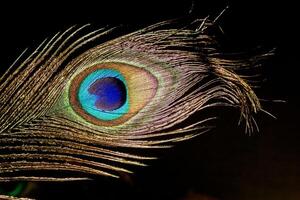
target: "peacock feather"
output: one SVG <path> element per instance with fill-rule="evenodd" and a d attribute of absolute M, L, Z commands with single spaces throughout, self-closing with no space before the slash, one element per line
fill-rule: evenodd
<path fill-rule="evenodd" d="M 203 110 L 218 106 L 234 107 L 240 109 L 241 117 L 246 123 L 246 131 L 252 132 L 256 125 L 253 115 L 261 110 L 260 102 L 248 83 L 238 72 L 256 66 L 267 54 L 244 59 L 235 59 L 217 50 L 218 44 L 213 33 L 217 28 L 214 22 L 207 19 L 199 19 L 182 25 L 180 20 L 164 21 L 124 35 L 116 36 L 116 28 L 107 28 L 91 31 L 89 25 L 78 27 L 72 27 L 43 42 L 34 52 L 25 59 L 20 58 L 0 77 L 0 181 L 63 181 L 88 179 L 100 175 L 118 177 L 120 172 L 130 173 L 129 165 L 145 166 L 145 161 L 156 157 L 144 154 L 147 149 L 162 149 L 170 147 L 177 142 L 189 139 L 208 131 L 211 127 L 208 123 L 215 117 L 196 118 Z"/>

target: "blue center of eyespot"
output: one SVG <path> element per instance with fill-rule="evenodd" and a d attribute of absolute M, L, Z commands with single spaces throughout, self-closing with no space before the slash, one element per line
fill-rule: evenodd
<path fill-rule="evenodd" d="M 95 81 L 88 89 L 89 93 L 97 96 L 97 100 L 95 103 L 95 105 L 98 109 L 106 111 L 112 111 L 117 109 L 121 107 L 126 101 L 126 88 L 123 82 L 117 78 L 112 77 L 108 77 L 106 78 L 101 78 Z"/>
<path fill-rule="evenodd" d="M 129 109 L 129 105 L 127 87 L 125 79 L 120 72 L 110 69 L 98 69 L 86 76 L 80 85 L 77 94 L 79 103 L 84 111 L 89 114 L 98 119 L 103 120 L 113 120 L 118 118 L 122 116 L 127 113 Z"/>

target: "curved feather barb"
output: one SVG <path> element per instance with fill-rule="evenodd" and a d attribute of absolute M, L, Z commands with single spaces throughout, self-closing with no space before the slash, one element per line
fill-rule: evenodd
<path fill-rule="evenodd" d="M 110 35 L 115 29 L 100 29 L 83 35 L 88 25 L 77 28 L 72 27 L 64 32 L 56 34 L 52 39 L 46 40 L 26 59 L 10 68 L 0 79 L 0 181 L 19 180 L 62 181 L 87 179 L 93 175 L 118 176 L 118 172 L 129 172 L 127 165 L 145 166 L 144 161 L 155 157 L 143 156 L 142 149 L 171 147 L 174 142 L 186 140 L 196 136 L 208 130 L 207 122 L 214 118 L 188 120 L 195 114 L 208 107 L 221 106 L 232 106 L 241 109 L 241 118 L 246 121 L 247 131 L 252 132 L 255 124 L 253 115 L 262 109 L 257 97 L 247 82 L 234 72 L 255 65 L 267 54 L 246 60 L 229 59 L 216 49 L 216 41 L 209 33 L 214 27 L 212 22 L 205 19 L 196 21 L 184 27 L 180 26 L 172 21 L 165 21 L 99 44 L 98 41 Z M 84 49 L 92 44 L 92 48 Z M 49 172 L 65 172 L 54 174 Z"/>

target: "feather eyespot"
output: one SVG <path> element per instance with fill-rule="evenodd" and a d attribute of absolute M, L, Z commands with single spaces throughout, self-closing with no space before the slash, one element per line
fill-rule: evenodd
<path fill-rule="evenodd" d="M 117 125 L 125 122 L 143 108 L 155 96 L 158 83 L 156 78 L 149 72 L 144 69 L 134 66 L 122 63 L 103 63 L 101 64 L 97 64 L 82 71 L 73 79 L 70 85 L 69 92 L 70 105 L 75 112 L 87 121 L 96 125 L 107 126 Z"/>

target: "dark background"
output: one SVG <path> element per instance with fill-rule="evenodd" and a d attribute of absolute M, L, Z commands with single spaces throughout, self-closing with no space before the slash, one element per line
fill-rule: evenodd
<path fill-rule="evenodd" d="M 101 177 L 93 182 L 80 182 L 61 184 L 34 184 L 30 196 L 36 196 L 41 199 L 58 199 L 58 196 L 81 199 L 205 199 L 204 194 L 218 199 L 257 199 L 271 200 L 279 199 L 292 200 L 300 199 L 300 168 L 299 105 L 298 63 L 297 57 L 299 47 L 297 30 L 299 26 L 297 5 L 291 1 L 263 1 L 259 0 L 229 1 L 206 0 L 198 1 L 185 0 L 179 1 L 123 1 L 119 2 L 114 0 L 93 2 L 88 0 L 68 2 L 40 1 L 35 3 L 21 2 L 0 2 L 0 21 L 1 25 L 0 38 L 0 68 L 2 72 L 10 65 L 25 48 L 29 47 L 33 48 L 45 38 L 50 36 L 75 24 L 81 24 L 92 23 L 96 27 L 108 25 L 112 26 L 120 24 L 131 27 L 142 27 L 163 20 L 185 16 L 192 10 L 192 16 L 203 18 L 208 15 L 217 16 L 224 7 L 231 6 L 221 19 L 220 24 L 226 34 L 221 37 L 224 48 L 233 52 L 248 51 L 260 46 L 266 49 L 276 48 L 276 53 L 266 65 L 266 79 L 258 93 L 264 98 L 276 100 L 286 100 L 286 103 L 274 103 L 270 101 L 262 103 L 266 109 L 276 116 L 277 121 L 264 114 L 257 116 L 260 132 L 250 136 L 245 134 L 242 127 L 236 127 L 237 119 L 232 119 L 231 111 L 222 112 L 216 129 L 191 141 L 182 143 L 165 153 L 160 160 L 152 162 L 150 167 L 137 169 L 135 175 L 118 180 Z"/>

